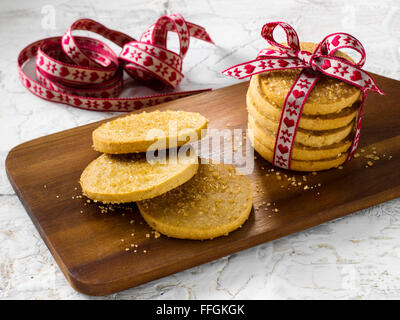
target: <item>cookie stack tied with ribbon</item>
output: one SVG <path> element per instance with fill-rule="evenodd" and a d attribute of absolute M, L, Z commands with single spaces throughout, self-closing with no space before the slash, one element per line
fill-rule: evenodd
<path fill-rule="evenodd" d="M 358 147 L 366 92 L 370 90 L 378 93 L 383 94 L 370 75 L 361 68 L 365 61 L 365 51 L 361 43 L 351 35 L 343 33 L 337 33 L 327 36 L 320 44 L 300 43 L 296 31 L 289 25 L 282 22 L 272 22 L 263 26 L 261 34 L 273 47 L 261 50 L 256 59 L 231 67 L 222 73 L 240 79 L 251 77 L 246 99 L 247 104 L 249 137 L 256 151 L 264 158 L 276 166 L 297 171 L 318 171 L 337 167 L 350 159 Z M 285 31 L 287 38 L 287 46 L 276 42 L 273 37 L 273 30 L 280 25 Z M 360 55 L 358 63 L 339 49 L 352 49 Z"/>
<path fill-rule="evenodd" d="M 180 92 L 172 92 L 183 78 L 182 69 L 183 60 L 188 50 L 191 37 L 213 43 L 210 37 L 203 27 L 186 21 L 180 14 L 170 14 L 159 18 L 138 40 L 118 31 L 110 29 L 99 23 L 90 19 L 81 19 L 74 22 L 68 29 L 62 37 L 55 37 L 39 40 L 25 47 L 18 56 L 18 66 L 20 79 L 22 83 L 30 92 L 43 99 L 68 105 L 82 109 L 97 111 L 114 111 L 125 112 L 134 110 L 206 91 L 211 89 Z M 135 80 L 137 84 L 164 91 L 164 93 L 140 97 L 119 97 L 123 87 L 123 75 L 124 71 Z M 102 36 L 122 48 L 118 56 L 108 45 L 98 39 L 72 35 L 75 30 L 89 31 Z M 174 32 L 178 35 L 180 49 L 178 53 L 167 49 L 167 35 L 169 31 Z M 32 58 L 36 58 L 36 80 L 24 71 L 26 62 Z"/>
<path fill-rule="evenodd" d="M 88 198 L 105 203 L 119 203 L 136 202 L 143 217 L 148 224 L 157 231 L 170 237 L 199 240 L 210 239 L 227 234 L 241 226 L 247 219 L 251 211 L 253 198 L 251 184 L 246 176 L 237 174 L 236 169 L 233 165 L 209 163 L 201 164 L 190 143 L 202 138 L 207 127 L 208 120 L 198 113 L 179 111 L 155 111 L 129 115 L 105 123 L 93 132 L 93 148 L 103 154 L 88 165 L 81 175 L 80 182 L 83 192 Z"/>

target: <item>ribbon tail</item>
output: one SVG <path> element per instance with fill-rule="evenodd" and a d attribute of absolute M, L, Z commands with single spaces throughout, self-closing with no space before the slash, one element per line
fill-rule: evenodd
<path fill-rule="evenodd" d="M 214 41 L 213 41 L 208 33 L 204 27 L 200 26 L 190 22 L 186 22 L 188 27 L 189 33 L 191 37 L 196 38 L 203 41 L 208 42 L 214 45 L 215 45 Z"/>
<path fill-rule="evenodd" d="M 299 75 L 295 81 L 286 97 L 283 107 L 280 120 L 275 142 L 273 156 L 273 165 L 286 169 L 290 169 L 293 148 L 298 126 L 302 114 L 303 108 L 308 96 L 315 85 L 319 78 L 318 74 L 306 72 L 308 70 L 303 70 Z"/>
<path fill-rule="evenodd" d="M 336 78 L 357 87 L 358 88 L 363 91 L 372 91 L 382 95 L 384 95 L 384 92 L 378 86 L 371 75 L 367 72 L 356 66 L 352 63 L 344 59 L 336 57 L 330 56 L 320 56 L 312 62 L 313 67 L 314 67 L 320 72 L 330 77 Z"/>
<path fill-rule="evenodd" d="M 222 70 L 222 74 L 238 79 L 243 79 L 249 77 L 250 77 L 255 74 L 262 72 L 264 72 L 264 70 L 259 71 L 258 69 L 257 71 L 257 65 L 259 65 L 259 60 L 255 59 L 250 61 L 239 64 L 231 67 L 223 71 Z"/>
<path fill-rule="evenodd" d="M 205 92 L 212 89 L 204 89 L 189 91 L 166 93 L 140 97 L 114 98 L 98 98 L 78 95 L 60 91 L 56 88 L 51 88 L 48 81 L 42 84 L 28 77 L 20 67 L 19 74 L 21 83 L 30 92 L 42 99 L 67 105 L 81 109 L 92 111 L 115 112 L 129 112 L 143 108 L 156 105 L 189 96 Z"/>
<path fill-rule="evenodd" d="M 362 98 L 359 112 L 357 120 L 356 129 L 354 134 L 354 138 L 347 158 L 346 161 L 348 161 L 352 158 L 358 147 L 361 131 L 361 127 L 364 110 L 364 108 L 366 97 L 366 93 L 367 92 L 363 91 L 362 96 Z"/>
<path fill-rule="evenodd" d="M 243 79 L 264 72 L 270 71 L 291 69 L 306 68 L 307 66 L 304 62 L 296 58 L 285 58 L 274 56 L 269 56 L 265 57 L 263 56 L 256 59 L 233 66 L 221 72 L 225 75 L 233 77 L 239 79 Z"/>

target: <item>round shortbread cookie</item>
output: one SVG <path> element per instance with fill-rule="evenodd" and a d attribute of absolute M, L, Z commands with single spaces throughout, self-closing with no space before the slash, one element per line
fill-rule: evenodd
<path fill-rule="evenodd" d="M 137 203 L 141 214 L 147 223 L 153 228 L 159 232 L 170 237 L 185 239 L 202 240 L 215 238 L 229 233 L 240 227 L 247 219 L 251 211 L 253 198 L 251 183 L 247 176 L 238 174 L 234 166 L 225 164 L 200 164 L 197 174 L 185 184 L 158 197 Z"/>
<path fill-rule="evenodd" d="M 310 115 L 317 115 L 335 113 L 345 108 L 350 106 L 360 98 L 360 90 L 354 86 L 335 78 L 321 75 L 316 84 L 308 96 L 303 109 L 303 114 Z M 270 71 L 259 74 L 253 76 L 253 81 L 251 81 L 250 86 L 257 84 L 257 89 L 262 97 L 266 97 L 272 105 L 282 108 L 286 97 L 291 87 L 298 76 L 302 69 L 289 69 L 285 70 Z M 313 52 L 317 45 L 313 43 L 304 42 L 300 44 L 302 50 Z M 335 55 L 354 62 L 349 56 L 337 50 Z M 254 101 L 258 104 L 260 102 Z"/>
<path fill-rule="evenodd" d="M 137 114 L 133 114 L 110 121 L 103 124 L 93 132 L 92 136 L 94 149 L 100 152 L 112 154 L 120 154 L 142 152 L 152 150 L 172 148 L 181 146 L 189 141 L 192 142 L 202 138 L 202 129 L 206 129 L 208 120 L 199 113 L 180 111 L 158 111 L 144 112 Z"/>
<path fill-rule="evenodd" d="M 299 129 L 297 131 L 295 139 L 295 143 L 301 144 L 305 146 L 310 147 L 319 148 L 328 146 L 339 143 L 346 139 L 353 130 L 354 123 L 349 123 L 346 127 L 339 129 L 330 130 L 322 131 L 311 131 Z M 275 139 L 278 127 L 278 123 L 272 121 L 265 117 L 258 115 L 260 114 L 254 116 L 254 113 L 249 113 L 248 116 L 250 122 L 250 118 L 258 123 L 260 130 L 264 131 Z"/>
<path fill-rule="evenodd" d="M 291 165 L 290 170 L 306 172 L 319 171 L 325 170 L 337 167 L 344 163 L 347 158 L 347 152 L 336 158 L 315 161 L 291 160 Z M 266 160 L 272 163 L 273 155 L 273 151 L 267 147 L 261 142 L 256 138 L 249 135 L 248 137 L 253 145 L 254 149 Z"/>
<path fill-rule="evenodd" d="M 117 203 L 132 202 L 152 198 L 164 193 L 184 183 L 193 177 L 198 169 L 198 157 L 193 151 L 182 157 L 178 157 L 173 160 L 169 158 L 160 158 L 166 163 L 158 162 L 149 162 L 146 158 L 146 154 L 138 154 L 116 155 L 103 154 L 89 164 L 84 170 L 80 178 L 80 183 L 84 194 L 91 199 L 106 203 Z"/>
<path fill-rule="evenodd" d="M 339 112 L 323 115 L 310 115 L 302 114 L 299 123 L 298 128 L 308 130 L 319 131 L 337 129 L 347 125 L 357 116 L 360 105 L 359 101 L 357 101 L 351 106 L 343 109 Z M 282 113 L 282 109 L 271 104 L 266 97 L 262 98 L 257 89 L 257 85 L 250 85 L 250 86 L 247 92 L 246 99 L 247 108 L 250 113 L 258 113 L 276 122 L 279 122 Z M 252 82 L 256 81 L 254 76 Z"/>
<path fill-rule="evenodd" d="M 331 145 L 319 148 L 308 147 L 298 143 L 295 143 L 292 152 L 292 159 L 297 160 L 321 160 L 334 158 L 339 156 L 348 150 L 352 143 L 350 139 L 347 138 L 342 141 L 338 143 Z M 266 131 L 261 129 L 259 124 L 249 115 L 248 124 L 249 131 L 249 135 L 253 134 L 255 139 L 262 141 L 263 145 L 267 147 L 271 150 L 273 150 L 275 145 L 275 137 Z"/>

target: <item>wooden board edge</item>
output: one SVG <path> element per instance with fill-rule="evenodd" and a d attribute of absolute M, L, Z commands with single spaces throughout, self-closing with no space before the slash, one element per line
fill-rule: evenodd
<path fill-rule="evenodd" d="M 374 200 L 378 195 L 383 199 L 380 203 L 385 202 L 400 197 L 400 186 L 393 189 L 389 189 L 364 199 L 356 201 L 356 204 L 351 212 L 341 210 L 341 206 L 334 207 L 321 212 L 317 215 L 311 216 L 306 220 L 307 228 L 304 228 L 304 220 L 273 231 L 267 234 L 260 234 L 241 242 L 239 246 L 236 245 L 228 248 L 223 255 L 219 254 L 216 250 L 211 249 L 205 252 L 197 259 L 184 263 L 180 262 L 169 266 L 169 268 L 152 269 L 149 273 L 144 274 L 140 279 L 130 277 L 118 279 L 117 281 L 112 281 L 105 283 L 100 283 L 87 281 L 83 281 L 70 272 L 67 278 L 73 288 L 77 291 L 84 294 L 94 296 L 103 296 L 130 289 L 148 282 L 160 279 L 179 272 L 219 259 L 262 244 L 271 241 L 306 230 L 330 221 L 338 219 L 367 208 L 377 204 Z M 153 273 L 158 274 L 156 277 L 152 276 Z"/>

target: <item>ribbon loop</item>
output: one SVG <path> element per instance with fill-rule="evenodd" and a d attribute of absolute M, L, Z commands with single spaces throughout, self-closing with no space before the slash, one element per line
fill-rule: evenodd
<path fill-rule="evenodd" d="M 287 69 L 302 69 L 298 77 L 294 82 L 287 95 L 283 106 L 274 147 L 273 164 L 286 169 L 290 169 L 291 155 L 299 121 L 307 98 L 318 79 L 323 74 L 329 77 L 333 77 L 357 87 L 362 91 L 362 99 L 354 135 L 354 139 L 348 155 L 347 160 L 351 159 L 358 146 L 366 92 L 370 90 L 380 94 L 384 94 L 382 90 L 377 86 L 373 78 L 365 71 L 361 69 L 365 62 L 365 50 L 361 43 L 354 37 L 346 33 L 338 33 L 330 34 L 321 41 L 313 53 L 300 50 L 299 40 L 296 32 L 289 24 L 282 22 L 271 22 L 264 25 L 261 32 L 262 37 L 275 48 L 262 49 L 255 60 L 248 61 L 226 69 L 222 73 L 226 75 L 241 79 L 260 73 L 268 71 Z M 354 63 L 344 58 L 335 56 L 335 52 L 340 49 L 350 49 L 360 54 L 360 60 Z M 273 32 L 277 26 L 282 27 L 286 34 L 288 47 L 276 42 L 273 36 Z"/>
<path fill-rule="evenodd" d="M 186 22 L 180 14 L 170 14 L 172 15 L 164 16 L 160 17 L 153 26 L 150 27 L 150 34 L 143 37 L 142 35 L 141 41 L 146 42 L 145 37 L 147 40 L 150 35 L 151 43 L 157 45 L 161 47 L 166 48 L 166 44 L 167 34 L 169 31 L 173 31 L 177 33 L 179 41 L 180 49 L 179 55 L 183 58 L 185 56 L 189 46 L 190 40 L 190 35 L 188 30 L 188 26 Z M 149 40 L 146 41 L 149 43 Z"/>
<path fill-rule="evenodd" d="M 268 41 L 270 45 L 281 49 L 283 52 L 295 57 L 297 53 L 300 49 L 300 45 L 297 33 L 290 25 L 284 22 L 271 22 L 264 25 L 261 32 L 261 36 Z M 287 43 L 289 47 L 287 47 L 275 41 L 273 34 L 274 31 L 277 26 L 279 26 L 285 30 Z"/>
<path fill-rule="evenodd" d="M 99 23 L 90 19 L 81 19 L 74 22 L 67 30 L 63 36 L 40 40 L 31 44 L 21 51 L 18 57 L 18 65 L 20 78 L 23 85 L 30 91 L 41 98 L 70 105 L 82 109 L 102 111 L 130 111 L 205 91 L 211 89 L 160 94 L 151 96 L 139 97 L 118 98 L 123 86 L 123 70 L 139 83 L 157 90 L 175 88 L 183 78 L 182 69 L 183 59 L 188 49 L 190 35 L 206 42 L 213 43 L 205 29 L 190 22 L 186 22 L 179 13 L 160 17 L 142 36 L 139 41 L 121 32 L 110 29 Z M 108 46 L 101 41 L 93 38 L 72 35 L 73 30 L 85 30 L 93 32 L 111 41 L 123 49 L 119 56 Z M 180 49 L 179 54 L 167 49 L 167 31 L 173 31 L 178 34 Z M 36 55 L 36 76 L 38 81 L 31 79 L 23 70 L 24 63 Z"/>
<path fill-rule="evenodd" d="M 97 22 L 90 19 L 79 19 L 70 26 L 62 37 L 61 41 L 62 49 L 69 59 L 77 65 L 88 67 L 108 67 L 112 63 L 118 66 L 118 56 L 106 44 L 96 39 L 80 37 L 76 38 L 72 35 L 72 30 L 84 30 L 93 32 L 113 42 L 119 46 L 123 46 L 124 44 L 136 40 L 129 36 L 114 30 L 109 29 Z"/>
<path fill-rule="evenodd" d="M 360 56 L 359 61 L 355 63 L 349 62 L 356 66 L 360 68 L 364 65 L 366 58 L 366 53 L 364 48 L 360 41 L 351 35 L 346 33 L 334 33 L 325 37 L 320 43 L 314 52 L 318 55 L 323 55 L 334 56 L 335 52 L 341 49 L 349 49 L 357 52 Z"/>

